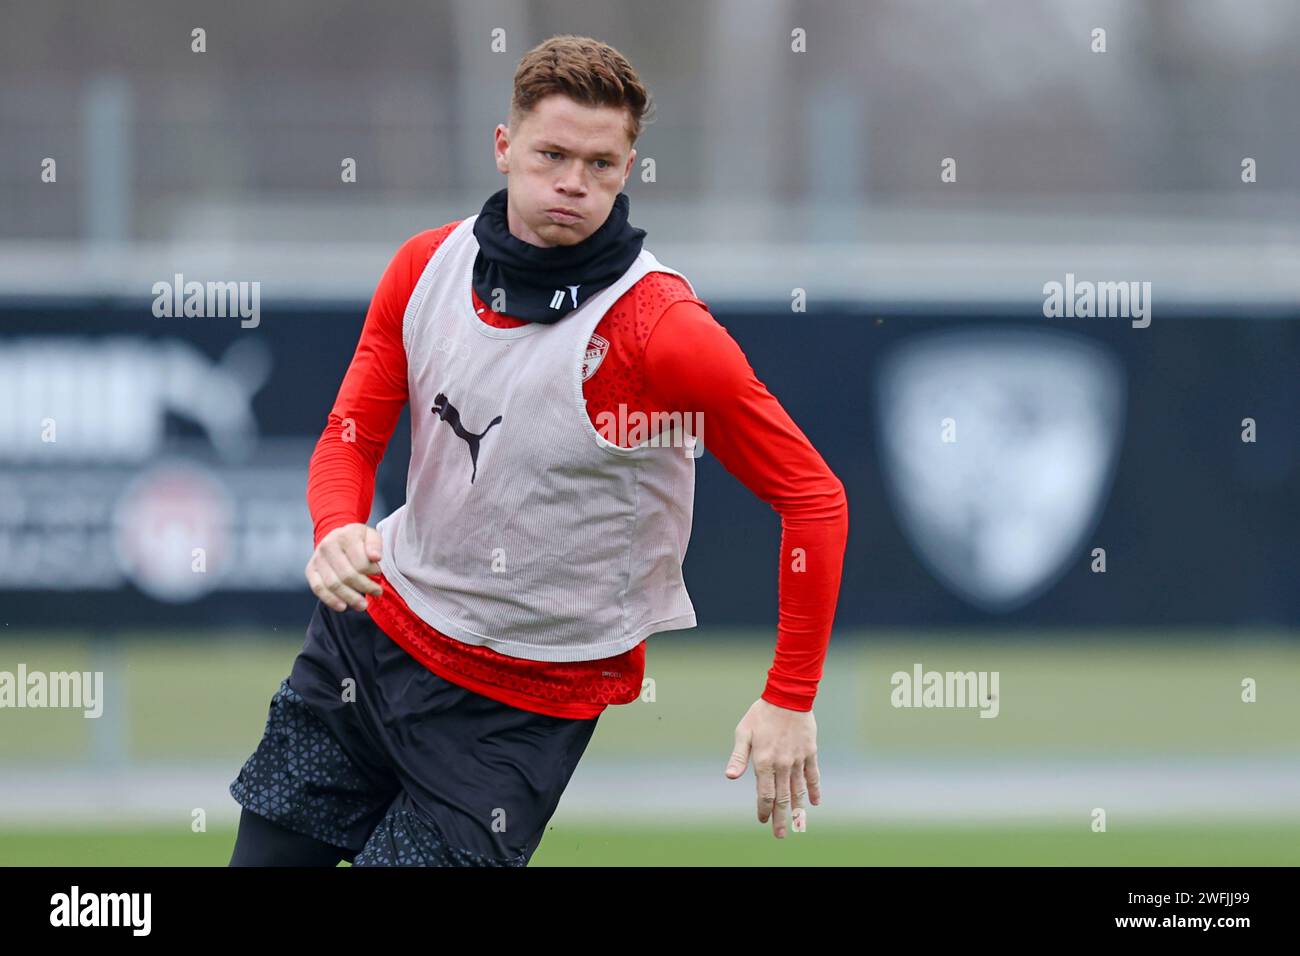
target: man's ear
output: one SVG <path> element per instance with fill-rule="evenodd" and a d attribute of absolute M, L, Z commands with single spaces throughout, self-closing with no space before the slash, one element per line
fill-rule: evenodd
<path fill-rule="evenodd" d="M 509 164 L 510 134 L 509 127 L 499 123 L 494 132 L 494 158 L 499 172 L 504 174 L 509 172 Z"/>

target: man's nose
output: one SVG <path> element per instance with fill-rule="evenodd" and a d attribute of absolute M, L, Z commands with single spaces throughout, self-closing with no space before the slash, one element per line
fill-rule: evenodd
<path fill-rule="evenodd" d="M 565 166 L 558 183 L 559 187 L 567 193 L 580 193 L 585 191 L 585 168 L 581 160 L 577 160 Z"/>

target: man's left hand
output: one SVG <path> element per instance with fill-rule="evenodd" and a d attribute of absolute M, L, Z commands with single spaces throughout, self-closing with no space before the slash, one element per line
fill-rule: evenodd
<path fill-rule="evenodd" d="M 805 797 L 815 806 L 821 803 L 820 778 L 816 757 L 816 724 L 812 711 L 796 711 L 774 705 L 760 698 L 750 708 L 736 727 L 733 752 L 724 772 L 728 779 L 737 779 L 742 776 L 752 756 L 757 787 L 757 810 L 759 823 L 771 820 L 775 838 L 784 838 L 787 831 L 786 815 L 794 808 L 802 811 Z"/>

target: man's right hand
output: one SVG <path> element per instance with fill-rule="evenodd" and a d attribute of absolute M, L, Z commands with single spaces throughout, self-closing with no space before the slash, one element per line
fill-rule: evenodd
<path fill-rule="evenodd" d="M 380 573 L 378 562 L 382 555 L 382 540 L 378 531 L 362 523 L 352 523 L 334 529 L 321 539 L 305 569 L 305 575 L 313 593 L 326 605 L 337 611 L 343 611 L 349 606 L 359 610 L 366 610 L 365 595 L 381 595 L 383 589 L 367 576 Z"/>

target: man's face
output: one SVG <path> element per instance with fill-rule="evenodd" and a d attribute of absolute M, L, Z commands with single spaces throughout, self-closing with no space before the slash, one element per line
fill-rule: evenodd
<path fill-rule="evenodd" d="M 495 157 L 498 170 L 507 175 L 509 229 L 517 239 L 542 247 L 574 245 L 587 238 L 605 222 L 630 173 L 637 152 L 628 144 L 626 109 L 606 106 L 594 107 L 581 104 L 560 93 L 543 98 L 512 128 L 498 124 L 495 133 Z"/>

